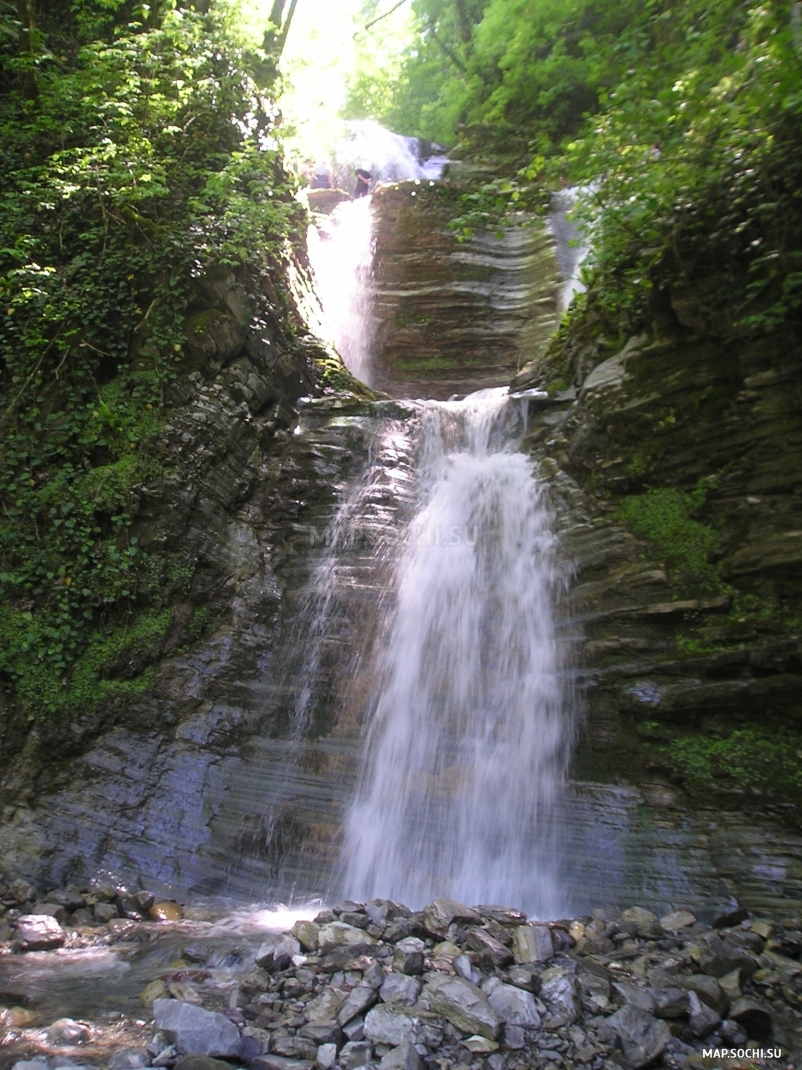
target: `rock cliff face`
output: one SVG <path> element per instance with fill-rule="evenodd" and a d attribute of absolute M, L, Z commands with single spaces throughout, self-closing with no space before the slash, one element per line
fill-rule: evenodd
<path fill-rule="evenodd" d="M 375 361 L 377 386 L 397 397 L 423 397 L 441 399 L 502 383 L 522 366 L 556 326 L 556 307 L 559 272 L 550 237 L 544 227 L 529 220 L 507 228 L 501 236 L 479 232 L 459 243 L 447 223 L 453 215 L 455 192 L 447 187 L 410 181 L 379 188 L 373 199 L 375 246 L 373 296 L 375 321 Z"/>
<path fill-rule="evenodd" d="M 802 709 L 802 648 L 798 610 L 802 564 L 802 420 L 800 416 L 800 346 L 796 337 L 721 339 L 695 330 L 684 303 L 647 333 L 612 348 L 601 339 L 568 343 L 554 358 L 533 364 L 515 379 L 516 386 L 553 385 L 533 416 L 530 442 L 563 493 L 566 550 L 577 563 L 570 610 L 583 635 L 576 654 L 587 691 L 586 736 L 577 753 L 577 773 L 594 777 L 627 767 L 629 778 L 702 784 L 707 790 L 797 798 L 801 786 L 793 772 Z"/>

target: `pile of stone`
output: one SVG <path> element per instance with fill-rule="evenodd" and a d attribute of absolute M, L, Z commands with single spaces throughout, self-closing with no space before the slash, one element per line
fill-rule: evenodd
<path fill-rule="evenodd" d="M 684 909 L 659 918 L 648 910 L 603 911 L 576 921 L 530 922 L 522 912 L 506 907 L 469 907 L 449 899 L 437 899 L 417 914 L 391 901 L 345 902 L 264 941 L 236 976 L 221 974 L 218 954 L 205 961 L 197 948 L 185 947 L 182 963 L 150 983 L 139 998 L 152 1009 L 156 1033 L 149 1047 L 117 1052 L 114 1070 L 156 1065 L 183 1070 L 354 1070 L 372 1066 L 384 1070 L 550 1070 L 704 1066 L 703 1049 L 784 1049 L 783 1058 L 743 1062 L 743 1066 L 795 1066 L 802 1025 L 802 938 L 797 921 L 781 925 L 736 912 L 706 926 Z M 15 1070 L 45 1070 L 45 1065 L 17 1064 Z"/>
<path fill-rule="evenodd" d="M 81 888 L 72 886 L 50 891 L 40 897 L 33 885 L 21 878 L 7 883 L 0 878 L 0 941 L 13 941 L 17 949 L 23 951 L 51 950 L 63 947 L 77 930 L 103 927 L 111 933 L 124 934 L 132 922 L 153 921 L 178 921 L 182 916 L 182 907 L 177 902 L 158 899 L 154 893 L 147 891 L 130 892 L 125 888 L 105 881 Z"/>

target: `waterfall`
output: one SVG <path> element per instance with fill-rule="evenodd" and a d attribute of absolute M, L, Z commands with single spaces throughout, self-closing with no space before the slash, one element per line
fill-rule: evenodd
<path fill-rule="evenodd" d="M 317 289 L 331 341 L 352 373 L 368 385 L 372 385 L 371 350 L 371 336 L 368 281 L 372 265 L 370 196 L 344 202 L 337 206 L 332 215 L 309 227 L 308 236 L 308 249 L 317 284 Z"/>
<path fill-rule="evenodd" d="M 348 818 L 343 855 L 343 889 L 356 899 L 383 896 L 419 907 L 436 895 L 449 895 L 465 901 L 516 904 L 539 916 L 554 916 L 564 908 L 553 846 L 554 818 L 572 726 L 563 711 L 558 654 L 551 609 L 562 580 L 550 518 L 531 460 L 518 450 L 524 423 L 521 410 L 502 390 L 476 393 L 461 402 L 423 403 L 418 480 L 419 507 L 402 540 L 396 575 L 396 598 L 387 627 L 361 785 Z"/>

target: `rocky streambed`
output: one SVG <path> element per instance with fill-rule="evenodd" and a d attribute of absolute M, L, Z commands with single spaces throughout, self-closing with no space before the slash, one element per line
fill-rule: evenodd
<path fill-rule="evenodd" d="M 0 969 L 1 1064 L 17 1070 L 165 1067 L 181 1070 L 357 1070 L 360 1066 L 392 1070 L 512 1070 L 714 1067 L 799 1066 L 802 1047 L 802 918 L 767 919 L 736 909 L 707 925 L 682 906 L 660 917 L 642 907 L 597 910 L 582 918 L 543 922 L 505 906 L 469 906 L 441 897 L 417 913 L 387 900 L 343 902 L 283 931 L 265 931 L 263 914 L 235 915 L 224 923 L 142 891 L 132 894 L 108 883 L 56 891 L 36 901 L 33 887 L 20 880 L 5 888 Z M 49 974 L 60 985 L 61 1003 L 49 999 L 41 978 Z M 72 998 L 73 1016 L 61 1013 Z"/>

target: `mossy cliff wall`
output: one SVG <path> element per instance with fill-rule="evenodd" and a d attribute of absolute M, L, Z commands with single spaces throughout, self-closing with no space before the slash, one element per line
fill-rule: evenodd
<path fill-rule="evenodd" d="M 594 326 L 592 313 L 515 379 L 515 386 L 546 386 L 551 396 L 534 411 L 529 442 L 558 491 L 566 552 L 577 564 L 568 613 L 579 636 L 574 657 L 583 686 L 587 717 L 575 764 L 577 776 L 644 781 L 786 803 L 802 798 L 799 756 L 802 739 L 802 395 L 800 338 L 793 325 L 762 336 L 729 329 L 712 332 L 692 297 L 659 294 L 648 326 L 639 336 L 610 341 Z"/>

